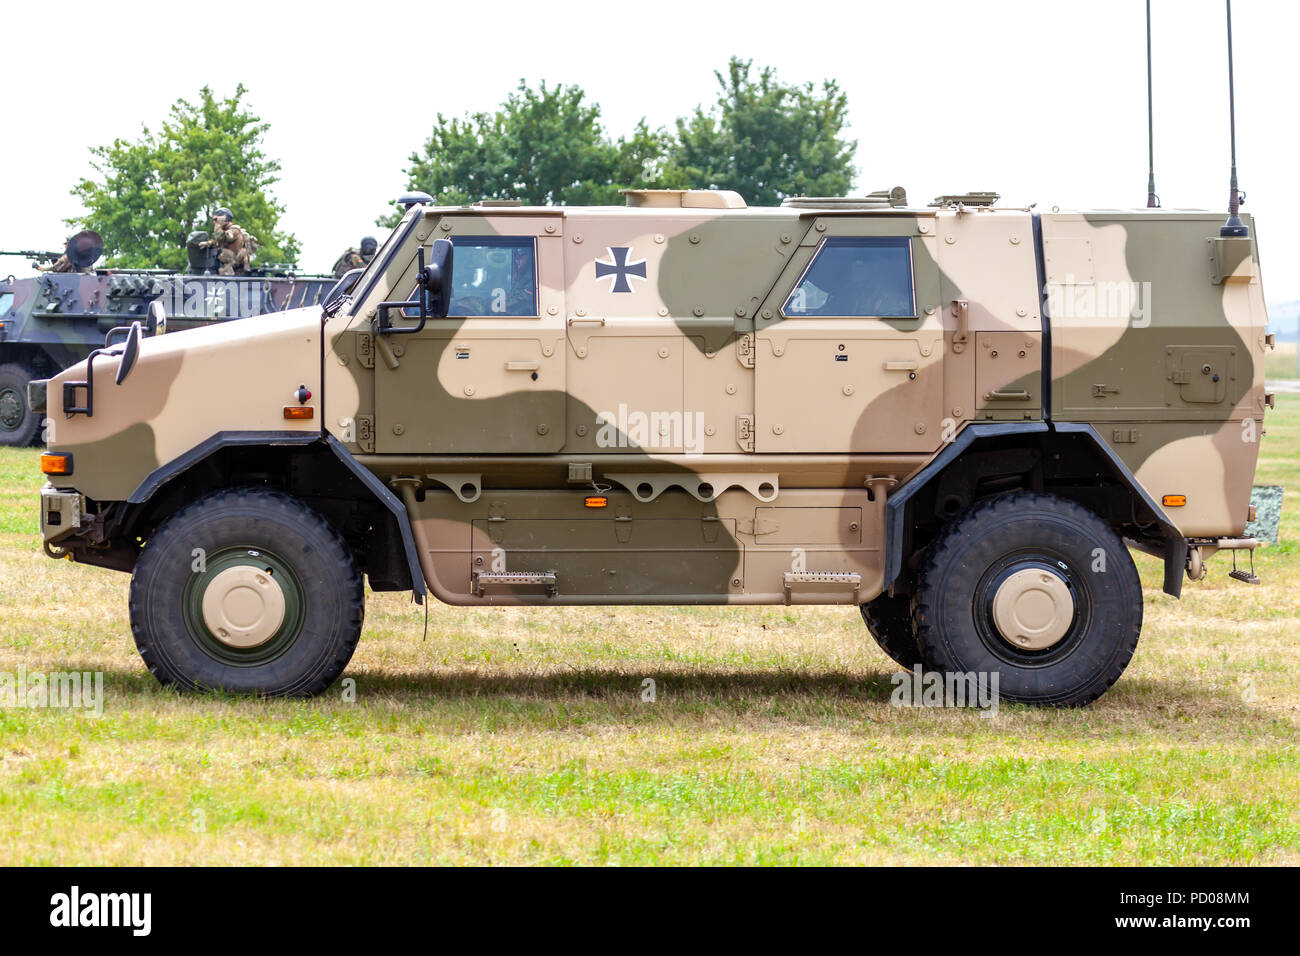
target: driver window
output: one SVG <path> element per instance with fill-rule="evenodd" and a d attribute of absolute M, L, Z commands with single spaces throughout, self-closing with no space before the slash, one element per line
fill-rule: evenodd
<path fill-rule="evenodd" d="M 487 236 L 451 236 L 454 246 L 451 295 L 448 315 L 458 317 L 518 316 L 525 317 L 537 316 L 537 269 L 535 240 L 531 237 Z M 408 301 L 416 301 L 413 289 Z"/>
<path fill-rule="evenodd" d="M 910 240 L 906 237 L 830 237 L 825 239 L 799 282 L 786 301 L 782 311 L 785 316 L 915 318 Z"/>

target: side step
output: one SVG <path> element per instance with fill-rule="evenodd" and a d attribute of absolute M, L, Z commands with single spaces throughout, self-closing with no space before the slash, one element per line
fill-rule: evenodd
<path fill-rule="evenodd" d="M 558 593 L 557 576 L 555 571 L 545 572 L 474 572 L 474 595 L 483 597 L 489 589 L 511 593 L 542 592 L 552 598 Z"/>
<path fill-rule="evenodd" d="M 861 583 L 861 575 L 854 572 L 784 572 L 785 600 L 787 604 L 857 604 Z"/>

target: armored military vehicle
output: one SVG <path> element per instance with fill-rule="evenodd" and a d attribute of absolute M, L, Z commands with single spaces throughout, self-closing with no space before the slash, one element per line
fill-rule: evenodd
<path fill-rule="evenodd" d="M 1254 546 L 1244 535 L 1264 409 L 1265 314 L 1254 233 L 1221 235 L 1222 214 L 1151 209 L 1082 212 L 995 207 L 993 193 L 951 195 L 914 207 L 898 189 L 857 199 L 798 199 L 754 209 L 731 191 L 628 191 L 628 207 L 413 206 L 367 268 L 344 277 L 326 305 L 288 310 L 274 322 L 234 321 L 142 341 L 138 331 L 32 390 L 51 422 L 40 513 L 47 554 L 130 572 L 133 636 L 148 667 L 164 684 L 270 695 L 319 693 L 344 670 L 363 628 L 363 574 L 374 590 L 405 590 L 455 605 L 858 604 L 869 629 L 894 661 L 960 674 L 996 674 L 1003 699 L 1057 705 L 1089 703 L 1118 679 L 1138 645 L 1143 598 L 1130 547 L 1159 557 L 1170 595 L 1216 551 Z"/>
<path fill-rule="evenodd" d="M 335 281 L 332 277 L 297 274 L 288 267 L 255 269 L 244 275 L 229 277 L 206 274 L 203 261 L 210 253 L 192 254 L 190 271 L 181 274 L 168 270 L 90 268 L 103 250 L 102 243 L 77 250 L 71 241 L 61 260 L 73 267 L 28 278 L 0 277 L 0 445 L 30 445 L 38 436 L 41 418 L 27 404 L 27 382 L 54 374 L 88 357 L 112 328 L 147 318 L 150 303 L 162 302 L 169 316 L 169 329 L 176 330 L 315 304 Z M 58 252 L 27 251 L 15 254 L 52 262 L 61 259 Z"/>

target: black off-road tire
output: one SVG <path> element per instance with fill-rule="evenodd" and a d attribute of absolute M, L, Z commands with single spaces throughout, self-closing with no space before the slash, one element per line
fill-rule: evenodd
<path fill-rule="evenodd" d="M 346 667 L 356 647 L 364 617 L 364 584 L 350 549 L 336 531 L 316 512 L 292 496 L 264 489 L 244 488 L 215 492 L 172 515 L 147 541 L 133 572 L 130 594 L 130 615 L 135 643 L 148 669 L 163 685 L 183 690 L 215 690 L 269 697 L 315 695 L 330 686 Z M 284 596 L 283 624 L 258 648 L 233 648 L 215 637 L 207 625 L 201 598 L 221 569 L 261 570 L 263 565 Z"/>
<path fill-rule="evenodd" d="M 34 444 L 41 427 L 42 417 L 31 410 L 28 398 L 28 384 L 33 378 L 32 372 L 23 365 L 10 363 L 0 365 L 0 446 L 14 446 L 25 447 Z"/>
<path fill-rule="evenodd" d="M 923 661 L 918 648 L 912 617 L 910 596 L 882 594 L 873 600 L 859 606 L 866 628 L 880 647 L 891 659 L 905 669 L 910 670 Z"/>
<path fill-rule="evenodd" d="M 1133 559 L 1115 532 L 1095 514 L 1075 503 L 1048 494 L 1017 492 L 981 501 L 945 528 L 926 556 L 912 604 L 919 650 L 928 669 L 954 673 L 998 674 L 1000 698 L 1039 705 L 1076 706 L 1092 702 L 1117 681 L 1135 652 L 1142 624 L 1142 591 Z M 1042 570 L 1060 578 L 1071 595 L 1074 611 L 1066 633 L 1052 647 L 1026 651 L 1002 636 L 993 618 L 993 598 L 999 582 L 1021 569 Z"/>

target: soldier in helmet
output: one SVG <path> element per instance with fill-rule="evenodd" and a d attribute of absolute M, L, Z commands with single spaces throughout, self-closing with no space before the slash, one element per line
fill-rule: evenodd
<path fill-rule="evenodd" d="M 377 242 L 375 238 L 367 236 L 361 240 L 359 249 L 350 247 L 341 255 L 334 265 L 333 270 L 336 278 L 342 277 L 350 270 L 367 266 L 377 252 Z"/>
<path fill-rule="evenodd" d="M 93 264 L 103 252 L 103 242 L 99 234 L 91 230 L 83 230 L 69 239 L 66 245 L 65 252 L 59 256 L 50 265 L 38 265 L 37 269 L 41 272 L 68 273 L 77 272 L 88 273 L 92 271 Z"/>
<path fill-rule="evenodd" d="M 218 275 L 232 276 L 245 273 L 250 265 L 255 243 L 246 232 L 233 222 L 233 216 L 229 209 L 223 207 L 217 209 L 213 217 L 214 228 L 212 238 L 201 243 L 204 247 L 216 247 L 219 264 Z"/>

